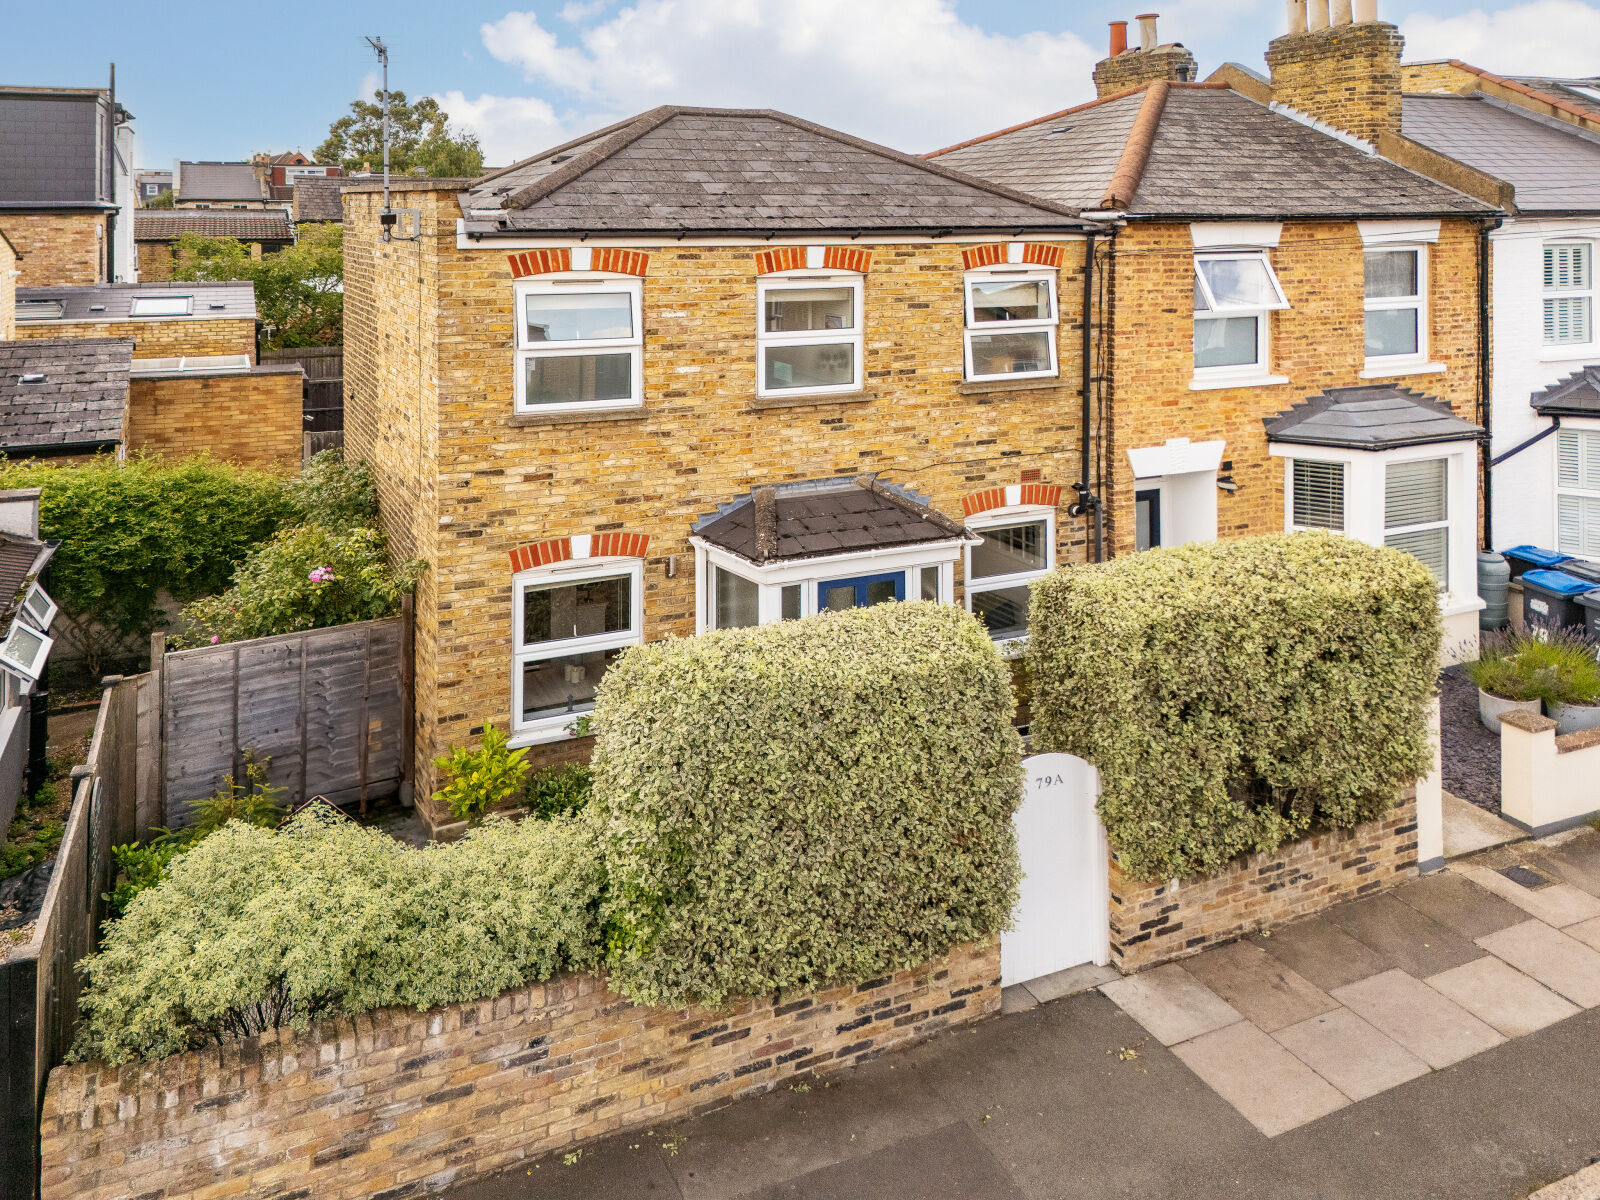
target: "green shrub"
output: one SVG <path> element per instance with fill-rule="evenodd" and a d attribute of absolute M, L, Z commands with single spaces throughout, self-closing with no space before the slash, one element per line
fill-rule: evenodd
<path fill-rule="evenodd" d="M 1412 556 L 1324 533 L 1300 533 L 1146 552 L 1093 566 L 1060 569 L 1032 586 L 1029 651 L 1034 749 L 1074 753 L 1097 765 L 1103 778 L 1099 809 L 1124 871 L 1138 879 L 1214 874 L 1240 853 L 1273 850 L 1315 825 L 1348 827 L 1386 812 L 1403 783 L 1425 774 L 1433 760 L 1426 722 L 1442 635 L 1435 581 Z"/>
<path fill-rule="evenodd" d="M 155 886 L 165 879 L 172 860 L 184 849 L 176 840 L 158 840 L 147 845 L 131 843 L 113 847 L 113 856 L 117 871 L 115 884 L 111 892 L 102 894 L 102 899 L 107 902 L 107 919 L 120 918 L 127 910 L 135 897 L 145 890 Z"/>
<path fill-rule="evenodd" d="M 529 777 L 524 790 L 524 802 L 535 818 L 547 819 L 553 816 L 578 814 L 587 807 L 593 795 L 593 775 L 591 767 L 585 763 L 572 763 L 557 767 L 546 767 L 533 772 Z"/>
<path fill-rule="evenodd" d="M 1466 673 L 1475 685 L 1494 696 L 1515 701 L 1539 700 L 1548 705 L 1560 703 L 1587 705 L 1600 704 L 1600 665 L 1594 645 L 1580 634 L 1559 629 L 1487 636 L 1482 640 L 1479 659 L 1466 665 Z"/>
<path fill-rule="evenodd" d="M 453 816 L 476 823 L 493 806 L 509 798 L 519 789 L 528 770 L 525 748 L 509 749 L 507 735 L 490 723 L 486 727 L 479 746 L 475 749 L 457 747 L 435 760 L 435 765 L 450 777 L 447 784 L 433 794 L 433 799 L 444 802 Z"/>
<path fill-rule="evenodd" d="M 977 620 L 950 606 L 908 602 L 631 648 L 604 676 L 594 713 L 594 797 L 588 812 L 600 831 L 610 889 L 607 912 L 612 985 L 638 1002 L 671 1006 L 865 978 L 927 959 L 1003 928 L 1017 893 L 1019 869 L 1011 818 L 1021 794 L 1021 742 L 1013 727 L 1010 674 Z"/>
<path fill-rule="evenodd" d="M 299 479 L 290 486 L 289 499 L 300 521 L 334 530 L 356 527 L 375 527 L 378 523 L 378 499 L 375 481 L 366 462 L 348 463 L 339 449 L 329 449 L 320 452 L 308 462 Z"/>
<path fill-rule="evenodd" d="M 0 461 L 0 488 L 40 487 L 40 533 L 61 543 L 50 565 L 49 589 L 62 608 L 55 630 L 84 658 L 95 677 L 123 645 L 146 639 L 158 623 L 157 596 L 164 589 L 181 602 L 224 588 L 239 563 L 260 542 L 272 536 L 289 512 L 283 478 L 200 459 L 176 460 L 132 454 L 124 463 L 108 457 L 73 466 Z"/>
<path fill-rule="evenodd" d="M 88 981 L 74 1057 L 115 1063 L 176 1053 L 196 1046 L 282 1027 L 302 1029 L 320 1016 L 399 1004 L 420 1009 L 489 996 L 563 969 L 593 967 L 598 951 L 596 908 L 603 875 L 591 828 L 575 821 L 509 823 L 493 818 L 458 842 L 415 850 L 319 806 L 305 809 L 276 833 L 239 822 L 228 824 L 171 861 L 168 879 L 137 894 L 122 918 L 108 926 L 99 952 L 82 963 Z"/>
<path fill-rule="evenodd" d="M 183 609 L 185 631 L 177 644 L 191 646 L 249 639 L 386 617 L 399 611 L 402 596 L 411 591 L 425 565 L 415 560 L 392 567 L 385 554 L 383 534 L 367 527 L 333 531 L 318 524 L 289 527 L 250 553 L 237 570 L 228 590 L 196 601 Z"/>

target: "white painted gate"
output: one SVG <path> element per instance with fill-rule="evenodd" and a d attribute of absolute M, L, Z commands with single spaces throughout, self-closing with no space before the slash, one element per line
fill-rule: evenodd
<path fill-rule="evenodd" d="M 1108 897 L 1109 893 L 1107 843 L 1095 806 L 1099 790 L 1098 769 L 1074 755 L 1051 753 L 1025 758 L 1024 799 L 1014 818 L 1023 872 L 1019 903 L 1013 915 L 1014 928 L 1003 934 L 1001 982 L 1006 987 L 1087 962 L 1104 965 L 1109 959 Z"/>

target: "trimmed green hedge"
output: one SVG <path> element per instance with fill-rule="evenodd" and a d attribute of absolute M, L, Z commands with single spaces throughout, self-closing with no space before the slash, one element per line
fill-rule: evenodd
<path fill-rule="evenodd" d="M 1101 815 L 1123 868 L 1133 877 L 1150 879 L 1213 874 L 1241 853 L 1272 850 L 1315 826 L 1347 827 L 1374 818 L 1393 806 L 1399 786 L 1426 773 L 1432 761 L 1426 714 L 1436 677 L 1442 630 L 1434 578 L 1415 558 L 1398 550 L 1373 548 L 1346 537 L 1308 532 L 1152 551 L 1093 566 L 1062 568 L 1032 586 L 1029 653 L 1035 750 L 1072 752 L 1098 765 L 1102 776 Z"/>
<path fill-rule="evenodd" d="M 603 680 L 592 725 L 596 737 L 591 815 L 598 828 L 609 877 L 608 924 L 613 985 L 636 1001 L 672 1006 L 871 977 L 888 969 L 917 963 L 1004 927 L 1017 893 L 1019 869 L 1011 818 L 1021 794 L 1021 742 L 1011 724 L 1013 703 L 1008 670 L 982 628 L 969 614 L 948 606 L 909 602 L 646 645 L 624 655 Z"/>

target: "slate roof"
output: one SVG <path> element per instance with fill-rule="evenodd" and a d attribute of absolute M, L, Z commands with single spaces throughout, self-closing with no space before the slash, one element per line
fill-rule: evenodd
<path fill-rule="evenodd" d="M 257 315 L 253 283 L 246 281 L 219 282 L 171 282 L 140 284 L 107 284 L 57 287 L 29 287 L 17 289 L 17 301 L 55 300 L 62 305 L 62 315 L 57 320 L 68 322 L 216 320 L 255 319 Z M 192 296 L 191 313 L 186 316 L 131 316 L 132 301 L 137 297 L 164 297 L 169 296 Z M 30 326 L 47 322 L 29 321 Z"/>
<path fill-rule="evenodd" d="M 137 209 L 134 213 L 134 234 L 136 242 L 173 242 L 186 231 L 206 236 L 237 238 L 242 241 L 291 244 L 295 237 L 293 221 L 288 213 L 280 209 L 256 210 L 161 210 Z"/>
<path fill-rule="evenodd" d="M 1496 210 L 1217 84 L 1170 84 L 1131 200 L 1121 207 L 1130 216 L 1156 218 L 1281 219 L 1299 217 L 1439 217 L 1487 214 Z M 1101 208 L 1150 88 L 1041 117 L 1028 124 L 932 153 L 928 158 L 1076 210 Z"/>
<path fill-rule="evenodd" d="M 750 494 L 696 521 L 693 533 L 757 565 L 971 537 L 961 524 L 931 508 L 925 497 L 871 475 L 806 481 L 755 488 Z"/>
<path fill-rule="evenodd" d="M 1410 139 L 1513 185 L 1515 207 L 1522 212 L 1600 212 L 1600 135 L 1484 95 L 1425 94 L 1403 96 L 1403 134 Z"/>
<path fill-rule="evenodd" d="M 1331 388 L 1274 417 L 1263 419 L 1269 441 L 1365 450 L 1379 450 L 1481 437 L 1483 429 L 1454 415 L 1446 402 L 1394 385 Z"/>
<path fill-rule="evenodd" d="M 179 200 L 185 202 L 219 200 L 230 201 L 263 200 L 266 195 L 251 163 L 245 162 L 181 162 L 179 170 L 177 188 Z"/>
<path fill-rule="evenodd" d="M 0 207 L 12 209 L 63 207 L 114 208 L 115 204 L 109 164 L 96 150 L 112 133 L 114 112 L 108 93 L 98 89 L 0 88 Z"/>
<path fill-rule="evenodd" d="M 296 220 L 331 221 L 342 221 L 342 204 L 340 198 L 340 185 L 348 182 L 344 177 L 308 176 L 299 176 L 294 181 L 291 192 L 294 203 L 294 215 Z"/>
<path fill-rule="evenodd" d="M 8 629 L 19 605 L 26 586 L 38 576 L 54 552 L 57 544 L 13 532 L 0 533 L 0 637 Z"/>
<path fill-rule="evenodd" d="M 26 339 L 0 342 L 0 450 L 8 454 L 59 451 L 120 443 L 127 404 L 133 342 L 128 339 L 96 339 Z M 43 375 L 43 380 L 23 382 L 24 377 Z"/>
<path fill-rule="evenodd" d="M 956 229 L 1018 232 L 1081 229 L 1073 214 L 935 164 L 775 111 L 662 107 L 481 178 L 460 197 L 468 234 L 481 237 L 577 232 L 623 234 L 792 234 L 808 232 L 931 232 Z"/>
<path fill-rule="evenodd" d="M 1531 406 L 1542 416 L 1576 416 L 1591 417 L 1600 416 L 1600 363 L 1585 366 L 1563 379 L 1533 394 L 1530 400 Z"/>

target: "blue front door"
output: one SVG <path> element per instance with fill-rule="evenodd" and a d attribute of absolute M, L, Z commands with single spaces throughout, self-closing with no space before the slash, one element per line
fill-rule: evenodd
<path fill-rule="evenodd" d="M 893 600 L 905 600 L 905 577 L 903 572 L 897 572 L 824 581 L 818 584 L 817 611 L 843 610 L 868 606 Z"/>

